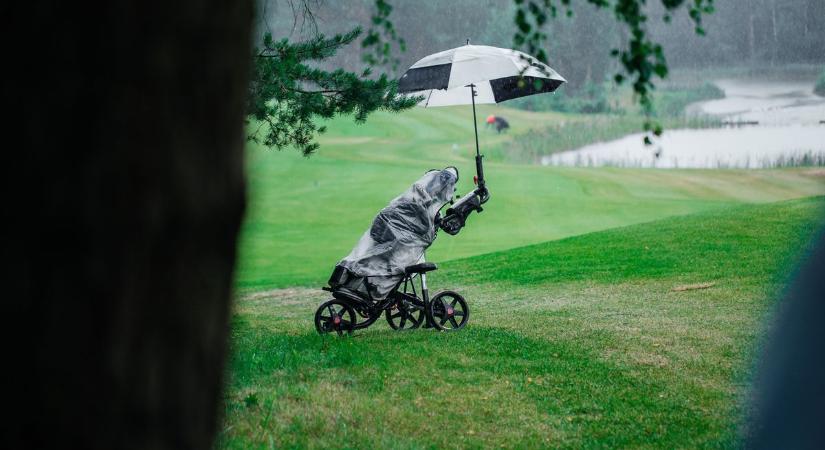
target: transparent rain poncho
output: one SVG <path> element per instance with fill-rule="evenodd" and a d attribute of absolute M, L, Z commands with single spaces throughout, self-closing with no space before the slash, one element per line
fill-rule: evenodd
<path fill-rule="evenodd" d="M 425 251 L 432 243 L 436 236 L 436 217 L 440 209 L 452 199 L 458 177 L 457 171 L 453 168 L 447 168 L 443 170 L 431 170 L 413 184 L 408 190 L 397 197 L 375 217 L 369 230 L 365 232 L 350 254 L 338 263 L 356 276 L 345 283 L 344 287 L 366 294 L 368 288 L 375 299 L 383 299 L 402 278 L 406 267 L 421 262 Z"/>

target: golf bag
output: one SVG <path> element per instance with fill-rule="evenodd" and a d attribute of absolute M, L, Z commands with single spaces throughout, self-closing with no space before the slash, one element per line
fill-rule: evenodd
<path fill-rule="evenodd" d="M 405 268 L 422 261 L 425 251 L 435 239 L 437 228 L 436 218 L 440 209 L 452 199 L 459 174 L 455 168 L 449 167 L 443 170 L 430 170 L 406 191 L 396 198 L 375 217 L 370 228 L 365 232 L 350 254 L 339 262 L 330 280 L 330 286 L 334 289 L 341 287 L 360 293 L 366 298 L 383 299 L 403 277 Z"/>

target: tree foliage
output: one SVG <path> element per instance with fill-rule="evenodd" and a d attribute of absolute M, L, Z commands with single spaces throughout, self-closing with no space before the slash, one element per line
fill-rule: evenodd
<path fill-rule="evenodd" d="M 393 42 L 397 43 L 397 49 L 401 52 L 406 51 L 406 43 L 404 39 L 399 36 L 392 21 L 389 18 L 393 8 L 386 0 L 375 0 L 375 10 L 371 17 L 371 26 L 362 42 L 362 48 L 366 50 L 363 56 L 363 60 L 372 66 L 385 66 L 390 65 L 395 69 L 400 63 L 400 59 L 397 54 L 393 54 Z"/>
<path fill-rule="evenodd" d="M 351 31 L 328 38 L 319 34 L 304 42 L 293 43 L 286 39 L 274 41 L 269 33 L 264 36 L 262 49 L 255 52 L 255 60 L 246 111 L 259 123 L 249 135 L 249 139 L 276 148 L 294 146 L 307 156 L 319 148 L 315 135 L 324 132 L 325 128 L 317 124 L 316 118 L 330 118 L 338 114 L 354 114 L 356 121 L 363 122 L 370 113 L 379 109 L 397 111 L 414 106 L 415 100 L 396 95 L 396 84 L 384 74 L 372 79 L 370 68 L 359 74 L 342 69 L 326 70 L 318 67 L 319 63 L 332 57 L 340 49 L 354 42 L 362 34 L 360 26 Z M 644 111 L 653 109 L 651 91 L 655 88 L 654 77 L 665 78 L 669 70 L 662 46 L 650 37 L 646 25 L 648 17 L 644 0 L 582 0 L 600 9 L 610 9 L 619 23 L 625 25 L 627 32 L 624 45 L 610 52 L 621 64 L 624 72 L 613 75 L 617 84 L 629 80 Z M 573 14 L 570 0 L 513 0 L 515 7 L 514 23 L 516 30 L 513 40 L 514 44 L 546 63 L 548 56 L 545 45 L 547 38 L 545 27 L 549 19 L 556 17 L 562 8 L 569 17 Z M 396 69 L 400 61 L 395 50 L 403 52 L 406 46 L 390 18 L 393 8 L 388 0 L 375 0 L 369 28 L 361 43 L 362 58 L 370 67 L 389 66 Z M 713 12 L 713 0 L 660 0 L 665 12 L 663 20 L 669 22 L 672 13 L 681 8 L 686 8 L 698 34 L 703 34 L 702 17 Z M 663 127 L 649 119 L 643 127 L 659 136 Z M 310 10 L 304 1 L 303 14 Z"/>
<path fill-rule="evenodd" d="M 365 30 L 353 45 L 341 46 L 334 56 L 312 61 L 312 66 L 332 70 L 340 68 L 359 74 L 363 63 L 397 77 L 403 72 L 400 61 L 408 63 L 427 54 L 463 44 L 467 37 L 475 42 L 504 47 L 514 46 L 549 62 L 569 80 L 562 91 L 571 98 L 588 97 L 588 86 L 612 79 L 630 84 L 640 104 L 647 110 L 652 106 L 652 91 L 673 67 L 690 67 L 744 65 L 754 67 L 801 62 L 820 62 L 825 55 L 825 30 L 819 22 L 825 10 L 823 0 L 748 0 L 721 2 L 710 0 L 456 0 L 437 2 L 421 2 L 394 0 L 350 0 L 346 2 L 319 2 L 315 0 L 270 0 L 295 6 L 279 11 L 273 7 L 267 20 L 289 31 L 290 22 L 294 31 L 295 23 L 288 11 L 300 14 L 301 23 L 315 11 L 336 20 L 328 23 L 335 32 L 343 32 L 362 24 Z M 649 120 L 646 127 L 655 134 L 662 129 Z M 700 39 L 706 29 L 713 39 Z M 557 16 L 572 15 L 569 19 L 552 20 Z"/>
<path fill-rule="evenodd" d="M 611 55 L 618 58 L 625 72 L 615 74 L 614 79 L 619 84 L 629 78 L 634 92 L 644 110 L 649 112 L 652 107 L 651 91 L 655 88 L 654 77 L 665 78 L 668 73 L 668 65 L 661 45 L 651 39 L 645 26 L 649 16 L 645 13 L 645 0 L 585 0 L 596 7 L 612 9 L 616 19 L 627 27 L 629 37 L 624 48 L 615 48 L 611 50 Z M 548 35 L 542 29 L 550 17 L 554 18 L 558 15 L 559 9 L 563 8 L 568 16 L 574 14 L 570 8 L 571 0 L 514 0 L 518 6 L 514 19 L 516 30 L 513 43 L 518 47 L 524 47 L 527 51 L 543 62 L 547 62 L 547 54 L 543 47 Z M 660 0 L 666 12 L 662 20 L 669 22 L 674 11 L 686 5 L 697 34 L 703 35 L 702 16 L 714 12 L 713 0 Z M 645 124 L 645 130 L 660 136 L 662 129 L 660 125 L 649 120 Z"/>
<path fill-rule="evenodd" d="M 320 34 L 304 42 L 292 43 L 285 39 L 274 41 L 270 33 L 264 36 L 262 48 L 255 51 L 252 77 L 247 98 L 247 113 L 258 122 L 250 131 L 247 139 L 280 149 L 291 145 L 307 156 L 319 148 L 315 135 L 324 132 L 326 127 L 317 125 L 317 118 L 329 118 L 341 114 L 353 114 L 356 122 L 364 122 L 369 114 L 377 110 L 399 111 L 414 106 L 417 99 L 396 96 L 397 83 L 383 74 L 375 78 L 370 78 L 371 72 L 369 67 L 359 74 L 341 69 L 329 71 L 313 66 L 313 62 L 321 61 L 332 56 L 341 48 L 354 42 L 363 33 L 359 27 L 349 32 L 328 37 Z"/>

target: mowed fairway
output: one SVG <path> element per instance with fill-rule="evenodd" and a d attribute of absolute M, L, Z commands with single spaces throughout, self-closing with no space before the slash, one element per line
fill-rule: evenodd
<path fill-rule="evenodd" d="M 472 124 L 467 109 L 414 110 L 397 115 L 376 114 L 363 126 L 342 118 L 330 122 L 320 153 L 309 158 L 254 146 L 248 147 L 249 206 L 241 237 L 224 418 L 218 448 L 296 448 L 637 447 L 682 448 L 735 446 L 755 349 L 783 281 L 823 220 L 825 177 L 820 169 L 746 170 L 658 170 L 549 168 L 505 162 L 512 136 L 547 123 L 583 118 L 556 114 L 536 114 L 491 107 L 480 112 L 505 115 L 514 126 L 509 136 L 481 129 L 482 147 L 492 156 L 485 166 L 493 198 L 457 237 L 441 233 L 427 255 L 442 268 L 430 277 L 431 290 L 456 289 L 467 297 L 472 312 L 469 326 L 458 333 L 392 332 L 383 319 L 348 340 L 317 336 L 312 321 L 315 307 L 328 297 L 321 289 L 335 263 L 351 249 L 377 212 L 429 168 L 457 165 L 461 172 L 460 193 L 472 189 Z"/>
<path fill-rule="evenodd" d="M 613 448 L 617 447 L 694 448 L 735 447 L 756 346 L 782 284 L 822 223 L 825 199 L 818 197 L 760 205 L 720 206 L 711 211 L 598 232 L 481 256 L 444 262 L 431 278 L 431 289 L 454 288 L 466 295 L 473 313 L 467 329 L 452 334 L 420 330 L 397 333 L 381 322 L 347 340 L 315 335 L 311 319 L 315 307 L 325 297 L 322 291 L 298 288 L 245 295 L 235 305 L 229 378 L 225 395 L 226 414 L 218 446 L 225 448 L 319 447 L 336 448 L 425 448 L 508 447 Z M 679 285 L 711 284 L 709 288 L 674 291 Z M 489 217 L 479 216 L 477 226 L 483 229 Z"/>
<path fill-rule="evenodd" d="M 471 112 L 468 108 L 415 109 L 400 114 L 376 113 L 363 125 L 353 124 L 351 119 L 340 118 L 328 123 L 329 132 L 322 137 L 320 153 L 306 159 L 290 149 L 280 152 L 252 145 L 248 147 L 249 203 L 241 238 L 237 285 L 240 293 L 276 287 L 318 286 L 325 282 L 335 263 L 348 253 L 380 209 L 430 168 L 456 165 L 460 170 L 459 194 L 471 190 L 474 168 Z M 432 261 L 444 261 L 674 216 L 706 211 L 743 203 L 769 202 L 825 193 L 822 173 L 804 169 L 762 171 L 571 169 L 508 164 L 496 156 L 510 150 L 512 135 L 555 122 L 583 120 L 581 116 L 569 116 L 553 113 L 530 113 L 499 107 L 481 107 L 480 118 L 492 113 L 506 116 L 514 127 L 509 134 L 499 135 L 483 127 L 480 131 L 482 151 L 492 156 L 485 166 L 492 197 L 482 214 L 472 217 L 466 229 L 454 237 L 442 233 L 427 255 Z"/>

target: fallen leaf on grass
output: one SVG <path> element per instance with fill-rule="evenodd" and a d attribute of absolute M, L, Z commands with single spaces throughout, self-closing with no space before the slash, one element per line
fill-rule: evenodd
<path fill-rule="evenodd" d="M 676 292 L 686 291 L 690 290 L 705 289 L 715 286 L 717 284 L 714 282 L 705 282 L 703 283 L 699 283 L 684 285 L 679 285 L 672 288 L 671 291 Z"/>

